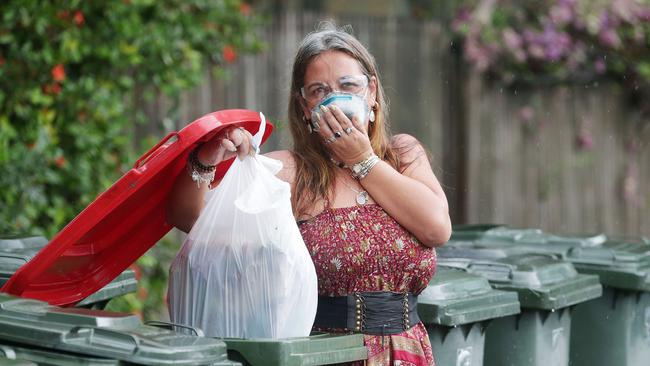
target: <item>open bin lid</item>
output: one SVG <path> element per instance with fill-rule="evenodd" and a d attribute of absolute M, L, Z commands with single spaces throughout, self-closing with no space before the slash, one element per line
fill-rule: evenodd
<path fill-rule="evenodd" d="M 132 363 L 151 365 L 237 365 L 227 358 L 226 344 L 217 339 L 204 337 L 197 331 L 197 335 L 188 335 L 153 326 L 142 324 L 137 316 L 129 314 L 76 308 L 60 308 L 37 300 L 18 298 L 5 294 L 0 294 L 0 343 L 6 341 L 21 345 L 28 345 L 50 350 L 62 351 L 120 360 Z"/>
<path fill-rule="evenodd" d="M 546 255 L 510 253 L 502 257 L 495 256 L 490 253 L 486 256 L 484 251 L 475 251 L 465 248 L 461 250 L 452 246 L 438 251 L 440 265 L 457 268 L 485 277 L 495 289 L 518 292 L 521 308 L 548 310 L 555 310 L 574 305 L 602 296 L 602 288 L 597 276 L 577 273 L 573 265 L 569 262 L 558 260 Z"/>
<path fill-rule="evenodd" d="M 517 293 L 508 291 L 495 290 L 490 285 L 486 278 L 458 269 L 450 267 L 438 266 L 436 274 L 426 288 L 418 295 L 418 314 L 423 323 L 450 326 L 456 326 L 517 314 L 521 311 Z"/>
<path fill-rule="evenodd" d="M 178 132 L 171 133 L 136 162 L 134 167 L 98 197 L 52 239 L 49 244 L 10 278 L 1 291 L 23 297 L 42 300 L 54 305 L 72 305 L 92 294 L 110 282 L 142 255 L 173 227 L 166 222 L 166 201 L 178 174 L 185 174 L 186 158 L 196 145 L 209 139 L 224 128 L 230 126 L 241 126 L 253 134 L 259 130 L 262 121 L 259 112 L 238 109 L 218 111 L 201 117 Z M 223 176 L 234 159 L 220 163 L 217 169 L 217 177 Z M 262 141 L 266 141 L 272 130 L 272 125 L 266 123 Z"/>
<path fill-rule="evenodd" d="M 454 232 L 449 242 L 449 246 L 480 248 L 486 251 L 507 251 L 512 253 L 514 249 L 523 253 L 538 253 L 549 254 L 559 259 L 570 261 L 580 273 L 598 274 L 602 284 L 616 288 L 641 291 L 650 291 L 650 239 L 643 237 L 623 236 L 599 234 L 595 235 L 579 235 L 563 236 L 547 233 L 537 229 L 517 229 L 496 225 L 469 225 L 454 228 Z"/>
<path fill-rule="evenodd" d="M 31 236 L 27 237 L 5 238 L 0 239 L 0 287 L 2 287 L 15 272 L 22 266 L 29 262 L 48 242 L 47 238 L 40 236 Z M 111 299 L 137 290 L 137 279 L 133 270 L 127 269 L 116 278 L 101 289 L 79 302 L 77 306 L 95 307 L 99 304 L 103 304 Z"/>

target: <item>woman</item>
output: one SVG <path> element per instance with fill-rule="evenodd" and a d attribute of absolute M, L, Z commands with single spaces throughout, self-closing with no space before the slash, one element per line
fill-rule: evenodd
<path fill-rule="evenodd" d="M 305 243 L 310 251 L 318 275 L 319 305 L 314 328 L 337 332 L 362 332 L 369 351 L 368 365 L 433 365 L 434 361 L 426 330 L 417 317 L 415 296 L 426 287 L 434 273 L 436 264 L 435 247 L 447 241 L 451 232 L 447 201 L 439 183 L 432 171 L 424 149 L 414 137 L 406 135 L 389 136 L 387 125 L 387 107 L 374 60 L 362 44 L 350 34 L 332 29 L 325 29 L 308 35 L 303 41 L 297 53 L 293 67 L 288 114 L 294 145 L 292 150 L 270 152 L 267 156 L 280 160 L 284 167 L 277 176 L 291 184 L 293 210 Z M 242 157 L 252 151 L 250 134 L 241 129 L 231 129 L 197 149 L 188 163 L 194 175 L 182 175 L 176 182 L 168 214 L 170 222 L 182 230 L 189 231 L 200 212 L 214 165 L 237 154 Z M 349 119 L 335 102 L 324 102 L 338 99 L 361 100 L 367 110 Z"/>

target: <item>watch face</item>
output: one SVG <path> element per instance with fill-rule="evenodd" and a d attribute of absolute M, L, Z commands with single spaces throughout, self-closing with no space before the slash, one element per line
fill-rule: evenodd
<path fill-rule="evenodd" d="M 361 170 L 362 169 L 360 164 L 357 164 L 353 166 L 352 169 L 355 173 L 359 173 Z"/>

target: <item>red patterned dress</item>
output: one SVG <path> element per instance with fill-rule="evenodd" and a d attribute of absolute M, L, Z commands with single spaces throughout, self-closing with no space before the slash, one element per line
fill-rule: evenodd
<path fill-rule="evenodd" d="M 377 204 L 367 204 L 360 206 L 333 208 L 326 207 L 324 211 L 309 220 L 300 222 L 300 229 L 305 243 L 311 254 L 317 273 L 319 295 L 330 296 L 343 296 L 354 292 L 375 291 L 410 292 L 418 294 L 427 286 L 436 269 L 436 254 L 434 249 L 425 247 L 410 233 L 390 216 Z M 365 343 L 368 349 L 368 366 L 434 365 L 433 355 L 427 332 L 423 324 L 419 323 L 407 331 L 397 334 L 384 336 L 364 335 Z"/>

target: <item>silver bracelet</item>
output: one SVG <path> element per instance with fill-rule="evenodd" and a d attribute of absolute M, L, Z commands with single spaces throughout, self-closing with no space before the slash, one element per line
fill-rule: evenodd
<path fill-rule="evenodd" d="M 189 174 L 192 180 L 197 183 L 197 187 L 200 188 L 201 183 L 207 183 L 209 186 L 214 179 L 216 170 L 216 165 L 205 165 L 200 162 L 198 158 L 198 150 L 200 147 L 200 145 L 192 151 L 189 156 L 187 162 L 186 167 Z"/>
<path fill-rule="evenodd" d="M 350 168 L 352 173 L 352 177 L 358 180 L 360 180 L 366 177 L 374 166 L 381 160 L 376 154 L 372 154 L 372 155 L 365 159 L 357 163 L 353 164 Z"/>
<path fill-rule="evenodd" d="M 215 178 L 215 171 L 207 172 L 202 173 L 194 169 L 188 160 L 188 162 L 186 166 L 192 180 L 197 183 L 197 187 L 200 188 L 201 183 L 207 183 L 209 186 Z"/>

